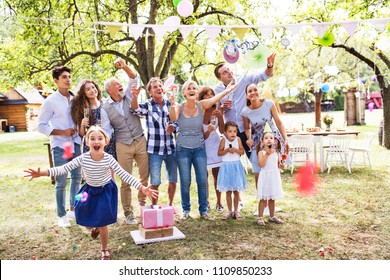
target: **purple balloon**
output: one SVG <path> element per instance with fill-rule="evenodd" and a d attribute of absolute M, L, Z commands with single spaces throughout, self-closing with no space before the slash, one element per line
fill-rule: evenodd
<path fill-rule="evenodd" d="M 370 112 L 372 112 L 374 108 L 374 105 L 376 105 L 372 102 L 371 101 L 368 105 L 368 108 Z"/>
<path fill-rule="evenodd" d="M 376 82 L 377 80 L 376 76 L 373 76 L 371 79 L 372 82 Z"/>

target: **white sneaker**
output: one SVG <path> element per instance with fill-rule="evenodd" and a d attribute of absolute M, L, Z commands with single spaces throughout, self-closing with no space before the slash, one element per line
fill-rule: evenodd
<path fill-rule="evenodd" d="M 130 214 L 126 216 L 125 219 L 126 224 L 138 224 L 138 220 L 135 218 L 133 214 Z"/>
<path fill-rule="evenodd" d="M 61 227 L 65 228 L 70 227 L 71 227 L 71 224 L 70 224 L 68 219 L 67 216 L 63 216 L 59 218 L 58 222 L 58 226 Z"/>
<path fill-rule="evenodd" d="M 75 215 L 74 211 L 68 211 L 66 215 L 66 216 L 68 219 L 72 219 L 75 220 Z"/>

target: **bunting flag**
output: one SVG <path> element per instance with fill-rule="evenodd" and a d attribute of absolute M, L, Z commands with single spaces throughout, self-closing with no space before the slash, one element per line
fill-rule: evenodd
<path fill-rule="evenodd" d="M 214 41 L 218 36 L 221 29 L 221 27 L 216 26 L 212 26 L 214 27 L 208 28 L 207 27 L 206 31 L 210 39 Z"/>
<path fill-rule="evenodd" d="M 144 26 L 140 25 L 131 25 L 130 28 L 132 34 L 135 40 L 138 40 L 140 36 L 141 37 L 144 30 Z"/>
<path fill-rule="evenodd" d="M 113 38 L 118 31 L 121 30 L 122 30 L 123 27 L 122 26 L 110 25 L 108 26 L 107 26 L 109 31 L 110 37 Z"/>
<path fill-rule="evenodd" d="M 329 26 L 329 24 L 327 23 L 323 23 L 319 24 L 313 25 L 313 27 L 316 32 L 320 38 L 323 37 Z"/>
<path fill-rule="evenodd" d="M 187 39 L 187 38 L 191 32 L 192 32 L 193 28 L 192 26 L 183 26 L 185 27 L 180 27 L 179 30 L 181 33 L 183 37 L 183 39 Z"/>
<path fill-rule="evenodd" d="M 156 36 L 160 39 L 163 38 L 166 33 L 169 32 L 170 28 L 171 27 L 156 25 L 154 26 L 153 27 L 153 31 L 154 31 Z"/>
<path fill-rule="evenodd" d="M 232 28 L 232 30 L 236 33 L 237 37 L 241 40 L 245 40 L 244 39 L 246 32 L 247 34 L 248 28 Z"/>
<path fill-rule="evenodd" d="M 350 36 L 353 36 L 357 29 L 358 22 L 350 22 L 346 23 L 342 23 L 343 28 L 345 29 Z"/>
<path fill-rule="evenodd" d="M 265 40 L 266 39 L 272 34 L 274 28 L 272 27 L 265 27 L 260 29 L 261 34 Z"/>
<path fill-rule="evenodd" d="M 289 25 L 291 26 L 286 26 L 286 29 L 294 35 L 298 34 L 301 28 L 301 26 L 299 25 Z"/>
<path fill-rule="evenodd" d="M 379 20 L 381 21 L 376 21 L 374 24 L 379 31 L 382 32 L 386 29 L 386 27 L 388 20 Z"/>

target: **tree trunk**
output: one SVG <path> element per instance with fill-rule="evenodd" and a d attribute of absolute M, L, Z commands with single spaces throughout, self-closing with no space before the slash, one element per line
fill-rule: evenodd
<path fill-rule="evenodd" d="M 390 149 L 390 86 L 388 86 L 384 88 L 382 92 L 383 106 L 384 127 L 383 131 L 384 139 L 384 146 L 388 149 Z"/>

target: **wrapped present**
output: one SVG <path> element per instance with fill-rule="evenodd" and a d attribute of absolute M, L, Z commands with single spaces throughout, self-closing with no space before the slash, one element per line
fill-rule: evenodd
<path fill-rule="evenodd" d="M 151 228 L 155 229 L 163 227 L 164 228 L 169 227 L 174 225 L 174 207 L 167 205 L 154 205 L 150 206 L 141 206 L 140 210 L 141 214 L 141 222 L 142 226 L 146 229 L 150 229 Z"/>
<path fill-rule="evenodd" d="M 150 239 L 166 237 L 173 236 L 173 227 L 162 227 L 155 229 L 147 229 L 142 226 L 142 224 L 139 224 L 139 229 L 141 236 L 145 239 Z"/>

